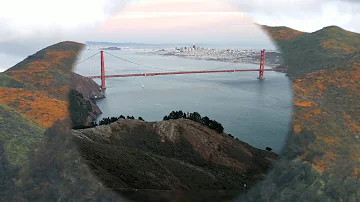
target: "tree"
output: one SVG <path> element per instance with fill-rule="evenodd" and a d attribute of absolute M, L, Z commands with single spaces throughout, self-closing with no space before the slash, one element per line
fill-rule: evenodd
<path fill-rule="evenodd" d="M 223 133 L 224 129 L 222 125 L 216 121 L 214 120 L 209 119 L 207 116 L 203 117 L 197 112 L 189 113 L 190 112 L 185 113 L 180 110 L 181 111 L 172 111 L 168 116 L 164 116 L 163 120 L 167 120 L 184 118 L 189 119 L 196 122 L 200 123 L 218 132 L 219 133 Z"/>
<path fill-rule="evenodd" d="M 272 148 L 268 147 L 264 148 L 268 151 L 272 151 Z"/>
<path fill-rule="evenodd" d="M 114 122 L 118 120 L 119 119 L 115 117 L 111 117 L 111 120 L 109 121 Z"/>
<path fill-rule="evenodd" d="M 208 126 L 209 126 L 210 122 L 210 119 L 206 116 L 202 118 L 202 123 Z"/>
<path fill-rule="evenodd" d="M 113 117 L 109 118 L 111 117 L 105 117 L 107 118 L 103 118 L 99 123 L 99 125 L 106 125 L 117 121 L 119 119 L 117 117 Z"/>
<path fill-rule="evenodd" d="M 201 118 L 202 118 L 200 114 L 197 112 L 192 112 L 194 113 L 190 113 L 190 119 L 199 123 L 201 123 Z"/>
<path fill-rule="evenodd" d="M 141 117 L 138 117 L 138 120 L 144 121 L 145 120 Z"/>

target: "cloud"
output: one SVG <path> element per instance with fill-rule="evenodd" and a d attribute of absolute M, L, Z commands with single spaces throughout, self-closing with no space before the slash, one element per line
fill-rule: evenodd
<path fill-rule="evenodd" d="M 343 0 L 341 1 L 354 3 L 360 4 L 360 1 L 358 0 Z"/>
<path fill-rule="evenodd" d="M 119 41 L 134 41 L 146 43 L 206 43 L 249 44 L 259 42 L 265 44 L 270 48 L 274 48 L 272 44 L 270 46 L 271 41 L 246 15 L 237 8 L 229 4 L 211 0 L 199 0 L 195 1 L 173 0 L 171 1 L 158 0 L 154 1 L 146 1 L 136 4 L 130 4 L 119 12 L 111 19 L 106 22 L 101 28 L 102 34 L 110 36 L 106 39 L 114 38 L 109 35 L 116 35 Z"/>
<path fill-rule="evenodd" d="M 120 0 L 63 0 L 59 1 L 37 0 L 28 1 L 12 0 L 1 0 L 2 4 L 0 8 L 0 52 L 3 58 L 13 56 L 14 58 L 22 56 L 23 58 L 47 46 L 63 41 L 68 40 L 82 42 L 89 40 L 101 40 L 122 41 L 130 38 L 124 38 L 122 34 L 105 34 L 99 28 L 119 13 L 138 4 L 138 11 L 141 4 L 145 9 L 148 4 L 156 2 L 158 6 L 171 0 Z M 256 23 L 276 26 L 285 25 L 303 31 L 311 32 L 330 25 L 336 25 L 355 32 L 360 32 L 360 1 L 356 0 L 254 0 L 250 1 L 236 0 L 223 0 L 216 4 L 212 4 L 205 0 L 197 0 L 204 4 L 197 4 L 193 6 L 184 7 L 178 6 L 168 7 L 155 15 L 169 15 L 170 11 L 187 12 L 188 17 L 198 15 L 193 12 L 198 12 L 200 8 L 210 12 L 218 11 L 231 13 L 240 11 L 251 17 Z M 134 33 L 134 39 L 144 39 L 144 33 Z M 194 2 L 193 0 L 178 0 L 178 5 Z M 149 33 L 148 38 L 153 35 L 153 40 L 161 40 L 164 38 Z M 1 68 L 7 68 L 12 62 L 8 64 L 4 64 L 4 59 L 0 64 Z M 214 30 L 208 34 L 216 37 L 217 33 Z M 148 8 L 143 10 L 143 12 L 152 12 Z M 135 15 L 128 14 L 129 18 L 135 18 Z M 155 18 L 154 13 L 146 15 Z M 239 26 L 232 22 L 233 27 Z M 217 29 L 224 33 L 226 31 Z M 190 40 L 189 36 L 186 37 Z"/>
<path fill-rule="evenodd" d="M 136 3 L 139 1 L 124 0 L 118 1 L 120 0 L 105 0 L 103 9 L 105 17 L 111 17 L 116 14 L 122 9 L 127 6 L 131 5 L 132 3 Z"/>
<path fill-rule="evenodd" d="M 97 1 L 83 0 L 75 1 L 69 0 L 55 1 L 57 2 L 42 0 L 27 1 L 20 3 L 19 0 L 6 0 L 0 10 L 0 24 L 3 30 L 0 34 L 0 52 L 6 52 L 10 53 L 19 51 L 19 53 L 26 52 L 28 55 L 33 50 L 56 43 L 63 40 L 70 40 L 82 42 L 89 40 L 116 40 L 120 35 L 105 34 L 97 28 L 120 12 L 119 11 L 128 9 L 128 18 L 143 17 L 138 14 L 131 15 L 131 8 L 136 7 L 137 11 L 151 12 L 149 4 L 161 5 L 153 8 L 159 10 L 164 3 L 169 3 L 169 1 L 160 0 L 146 1 L 125 0 L 121 1 L 109 0 L 101 0 Z M 180 9 L 189 15 L 191 10 L 194 18 L 198 18 L 199 12 L 196 17 L 194 12 L 200 9 L 204 11 L 219 11 L 226 10 L 228 13 L 222 12 L 227 15 L 231 14 L 230 10 L 232 9 L 233 15 L 239 14 L 233 6 L 212 0 L 212 2 L 201 0 L 196 1 L 205 4 L 194 4 L 194 1 L 186 0 L 177 1 L 177 5 L 170 7 L 163 7 L 162 13 L 154 15 L 171 15 L 169 11 L 178 11 Z M 180 6 L 188 4 L 196 6 Z M 125 28 L 125 32 L 128 27 L 124 26 L 120 28 Z M 120 38 L 117 42 L 123 40 Z M 126 38 L 124 40 L 131 40 Z M 34 5 L 40 5 L 35 7 Z"/>
<path fill-rule="evenodd" d="M 170 1 L 158 0 L 147 1 L 141 0 L 79 0 L 75 1 L 71 0 L 52 1 L 42 0 L 23 1 L 17 0 L 2 0 L 2 5 L 0 8 L 0 24 L 2 28 L 0 35 L 0 42 L 22 39 L 29 37 L 36 37 L 40 38 L 57 35 L 76 38 L 75 36 L 84 36 L 84 34 L 115 15 L 123 9 L 136 4 L 144 5 L 152 3 L 162 4 Z M 255 22 L 262 24 L 279 25 L 284 25 L 307 31 L 314 31 L 328 25 L 335 24 L 353 30 L 360 32 L 360 25 L 358 24 L 360 4 L 358 0 L 261 0 L 254 0 L 250 1 L 236 0 L 224 0 L 220 2 L 227 2 L 231 6 L 244 12 L 253 18 Z M 179 11 L 179 7 L 175 6 L 172 8 L 167 8 L 161 12 Z M 219 2 L 211 11 L 222 11 L 223 8 Z M 203 2 L 203 5 L 210 5 L 205 1 L 199 0 L 195 2 Z M 183 4 L 195 1 L 183 0 Z M 147 8 L 143 10 L 149 12 Z M 57 38 L 66 38 L 57 36 Z M 186 11 L 190 11 L 188 7 Z"/>
<path fill-rule="evenodd" d="M 311 32 L 316 31 L 326 26 L 335 25 L 339 26 L 351 31 L 360 32 L 360 11 L 360 0 L 254 0 L 250 1 L 236 0 L 223 0 L 220 2 L 225 2 L 245 13 L 251 17 L 256 23 L 277 26 L 286 26 L 303 31 Z M 118 2 L 115 0 L 108 0 L 107 3 L 112 6 L 112 13 L 115 14 L 122 9 L 130 5 L 149 2 L 155 2 L 153 1 L 129 0 L 121 1 L 121 4 L 111 3 L 112 2 Z M 174 6 L 173 10 L 165 10 L 164 12 L 176 11 L 178 8 Z M 154 0 L 160 4 L 164 0 Z M 221 8 L 217 8 L 217 11 L 221 11 Z M 205 5 L 207 3 L 203 1 Z"/>
<path fill-rule="evenodd" d="M 352 31 L 360 32 L 360 13 L 358 12 L 360 8 L 360 1 L 356 0 L 280 0 L 273 0 L 269 1 L 259 0 L 246 1 L 234 0 L 224 0 L 227 2 L 231 3 L 235 6 L 239 7 L 244 12 L 248 14 L 256 23 L 277 26 L 286 26 L 303 31 L 311 32 L 316 31 L 324 27 L 332 25 L 336 25 Z"/>
<path fill-rule="evenodd" d="M 2 4 L 0 8 L 0 24 L 1 28 L 0 35 L 0 53 L 28 55 L 40 49 L 58 42 L 66 40 L 79 40 L 93 28 L 100 24 L 106 19 L 103 12 L 102 0 L 97 3 L 85 0 L 78 0 L 74 1 L 70 0 L 53 1 L 41 0 L 24 1 L 16 0 L 2 0 Z"/>

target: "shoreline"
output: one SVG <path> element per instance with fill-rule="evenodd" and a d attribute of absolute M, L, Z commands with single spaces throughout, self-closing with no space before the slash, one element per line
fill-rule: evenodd
<path fill-rule="evenodd" d="M 254 148 L 265 151 L 266 151 L 267 146 L 266 148 L 260 148 L 253 145 L 240 139 L 240 138 L 233 136 L 230 133 L 222 132 L 219 134 L 228 136 L 230 137 L 236 141 L 239 141 L 248 145 Z M 102 111 L 100 114 L 96 115 L 96 117 L 92 122 L 96 123 L 97 125 L 93 127 L 95 127 L 102 126 L 99 124 L 101 120 L 108 118 L 112 118 L 113 117 L 110 117 L 112 116 L 104 117 L 101 119 L 98 118 L 104 113 Z M 167 120 L 163 120 L 151 121 L 141 120 L 147 123 L 152 123 L 154 124 L 159 123 L 165 121 L 176 120 L 178 119 L 171 119 Z M 140 120 L 135 118 L 133 119 L 127 119 L 125 115 L 124 117 L 126 118 L 114 117 L 113 118 L 118 118 L 117 119 L 116 122 L 122 120 Z M 280 155 L 281 151 L 279 153 L 274 151 L 273 150 L 270 146 L 271 150 L 272 151 L 267 151 L 279 155 Z M 79 130 L 86 129 L 88 128 L 84 128 L 80 129 L 72 129 L 75 130 Z M 101 109 L 95 102 L 94 104 L 101 110 Z M 109 125 L 112 123 L 107 123 L 109 124 L 103 124 L 105 125 Z M 105 99 L 103 98 L 97 98 L 100 99 Z M 129 115 L 128 115 L 129 117 L 131 116 Z M 122 116 L 121 114 L 120 116 Z M 196 122 L 195 120 L 194 122 Z"/>
<path fill-rule="evenodd" d="M 135 54 L 147 56 L 153 56 L 153 55 L 165 57 L 175 57 L 183 59 L 197 60 L 204 61 L 213 61 L 229 63 L 240 64 L 256 64 L 254 65 L 260 64 L 260 61 L 249 60 L 245 61 L 238 61 L 222 59 L 208 58 L 193 57 L 184 55 L 168 54 L 159 54 L 153 53 L 151 54 L 147 53 L 135 52 Z M 265 66 L 267 66 L 273 69 L 277 69 L 275 68 L 281 66 L 281 64 L 267 63 L 265 61 Z"/>
<path fill-rule="evenodd" d="M 135 54 L 143 55 L 148 56 L 153 56 L 153 55 L 165 57 L 175 57 L 185 59 L 195 60 L 208 61 L 213 61 L 222 62 L 238 64 L 255 64 L 255 65 L 260 63 L 260 61 L 232 61 L 219 59 L 207 58 L 194 58 L 181 55 L 176 55 L 156 54 L 146 54 L 139 52 L 135 52 Z M 273 64 L 265 63 L 265 65 L 274 69 L 282 64 Z"/>
<path fill-rule="evenodd" d="M 238 61 L 230 61 L 226 59 L 218 58 L 205 58 L 197 57 L 193 55 L 186 55 L 166 54 L 161 54 L 161 52 L 157 51 L 154 51 L 150 52 L 135 52 L 133 53 L 138 55 L 155 56 L 161 56 L 165 57 L 168 56 L 180 58 L 184 59 L 197 60 L 214 61 L 230 63 L 237 64 L 252 64 L 257 65 L 261 62 L 259 61 L 250 60 Z M 102 89 L 100 93 L 104 96 L 98 97 L 92 97 L 91 100 L 93 100 L 94 104 L 101 110 L 97 103 L 98 100 L 102 100 L 106 98 L 106 89 Z M 95 119 L 92 121 L 97 123 L 97 124 L 101 121 L 100 117 L 104 115 L 102 111 L 101 112 L 101 113 L 97 115 Z M 273 69 L 275 69 L 280 65 L 278 64 L 268 64 L 264 64 Z M 263 150 L 266 148 L 259 148 L 252 145 L 255 148 Z M 280 71 L 275 71 L 281 73 L 288 74 L 288 73 Z M 160 122 L 164 120 L 158 120 L 156 121 L 152 121 L 155 122 Z M 111 118 L 109 117 L 101 117 L 104 118 Z M 271 152 L 278 153 L 274 151 L 273 151 Z M 245 59 L 250 59 L 249 57 Z"/>

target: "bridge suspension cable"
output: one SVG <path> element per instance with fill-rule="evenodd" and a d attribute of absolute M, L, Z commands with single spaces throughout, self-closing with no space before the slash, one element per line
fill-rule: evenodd
<path fill-rule="evenodd" d="M 100 53 L 98 52 L 96 52 L 96 53 L 81 61 L 75 64 L 75 66 L 76 66 L 90 59 Z"/>
<path fill-rule="evenodd" d="M 155 69 L 168 72 L 172 71 L 173 70 L 169 70 L 158 68 L 153 67 L 146 65 L 145 65 L 127 60 L 118 56 L 112 54 L 104 51 L 104 53 L 105 53 L 116 58 L 133 64 L 144 67 L 152 69 Z M 100 53 L 98 52 L 96 52 L 96 53 L 81 61 L 75 64 L 75 66 L 77 66 L 82 63 L 92 58 L 98 54 Z M 210 71 L 215 70 L 221 69 L 229 66 L 235 65 L 237 63 L 233 63 L 229 64 L 216 68 L 210 70 Z"/>
<path fill-rule="evenodd" d="M 104 53 L 105 53 L 121 60 L 134 64 L 144 67 L 148 68 L 155 69 L 168 72 L 175 71 L 173 70 L 169 70 L 158 68 L 153 67 L 145 65 L 130 61 L 131 60 L 127 60 L 118 56 L 112 54 L 104 51 Z M 235 65 L 238 63 L 233 63 L 225 65 L 224 65 L 214 69 L 212 69 L 209 71 L 221 69 L 229 66 Z"/>
<path fill-rule="evenodd" d="M 258 79 L 264 79 L 263 75 L 265 71 L 284 71 L 288 69 L 272 69 L 274 68 L 266 69 L 264 68 L 265 52 L 265 50 L 261 50 L 260 64 L 260 68 L 258 69 L 227 69 L 217 70 L 228 66 L 229 66 L 237 64 L 238 63 L 232 63 L 219 67 L 214 70 L 209 70 L 187 71 L 182 71 L 166 70 L 145 65 L 128 60 L 112 54 L 104 51 L 100 51 L 101 55 L 101 75 L 99 76 L 88 76 L 88 78 L 94 78 L 92 79 L 101 78 L 101 88 L 104 89 L 106 88 L 105 83 L 106 78 L 128 77 L 145 76 L 167 75 L 192 74 L 209 73 L 232 72 L 251 72 L 255 71 L 260 73 Z M 106 75 L 105 73 L 104 58 L 103 54 L 105 53 L 116 58 L 136 65 L 152 69 L 156 69 L 164 71 L 165 72 L 156 72 L 144 73 L 126 74 Z M 80 62 L 81 63 L 91 58 L 97 54 L 97 53 Z"/>
<path fill-rule="evenodd" d="M 104 53 L 108 54 L 109 55 L 124 61 L 140 66 L 152 69 L 155 69 L 163 71 L 170 71 L 168 70 L 162 69 L 149 66 L 134 62 L 133 62 L 129 60 L 127 60 L 118 56 L 112 54 L 104 51 Z"/>
<path fill-rule="evenodd" d="M 212 70 L 216 70 L 221 69 L 225 67 L 231 66 L 237 64 L 235 63 L 230 63 L 232 64 L 228 64 L 214 69 L 210 69 Z"/>

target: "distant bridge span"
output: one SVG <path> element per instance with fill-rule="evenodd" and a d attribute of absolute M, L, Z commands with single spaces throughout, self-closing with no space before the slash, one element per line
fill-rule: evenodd
<path fill-rule="evenodd" d="M 215 73 L 234 72 L 257 72 L 261 70 L 257 69 L 246 69 L 242 70 L 236 69 L 232 69 L 234 70 L 214 70 L 194 71 L 188 71 L 168 72 L 164 72 L 150 73 L 146 73 L 126 74 L 113 75 L 97 76 L 88 76 L 88 78 L 98 79 L 99 78 L 109 78 L 126 77 L 130 77 L 149 76 L 167 75 L 184 74 L 192 74 L 211 73 Z M 263 69 L 263 71 L 279 71 L 279 72 L 288 70 L 285 68 L 281 68 L 283 69 Z"/>
<path fill-rule="evenodd" d="M 265 58 L 265 50 L 261 50 L 260 53 L 260 65 L 259 69 L 239 69 L 217 70 L 211 70 L 189 71 L 176 71 L 164 72 L 146 73 L 124 74 L 105 75 L 104 54 L 104 51 L 100 51 L 101 59 L 101 75 L 99 76 L 86 76 L 89 78 L 96 79 L 100 78 L 101 80 L 101 88 L 104 89 L 106 88 L 105 81 L 106 83 L 106 78 L 133 77 L 145 76 L 173 75 L 188 74 L 216 73 L 235 72 L 259 72 L 258 80 L 259 79 L 264 79 L 264 72 L 267 71 L 273 71 L 280 72 L 289 70 L 287 68 L 271 69 L 266 69 L 264 68 Z M 106 52 L 105 53 L 117 58 L 128 62 L 146 67 L 148 67 L 149 66 L 139 64 L 116 56 Z M 77 64 L 79 64 L 89 59 L 97 54 L 98 52 L 97 53 L 82 61 Z"/>

